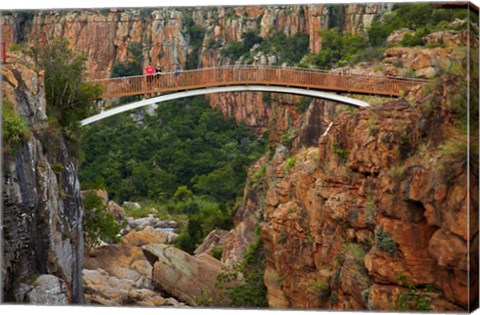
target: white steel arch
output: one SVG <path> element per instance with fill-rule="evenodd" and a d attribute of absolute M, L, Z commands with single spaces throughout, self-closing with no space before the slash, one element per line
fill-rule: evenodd
<path fill-rule="evenodd" d="M 229 92 L 242 92 L 246 91 L 255 92 L 273 92 L 293 94 L 315 97 L 335 101 L 357 107 L 365 107 L 370 105 L 366 102 L 335 94 L 315 90 L 277 86 L 251 85 L 241 85 L 237 86 L 231 86 L 206 88 L 177 92 L 143 100 L 115 107 L 102 112 L 82 120 L 80 126 L 84 126 L 111 116 L 128 111 L 150 105 L 171 100 L 194 96 L 214 93 Z"/>

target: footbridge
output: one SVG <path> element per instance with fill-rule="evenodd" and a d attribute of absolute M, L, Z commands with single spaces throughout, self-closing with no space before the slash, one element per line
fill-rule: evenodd
<path fill-rule="evenodd" d="M 395 77 L 356 75 L 339 73 L 313 69 L 265 66 L 224 66 L 226 67 L 207 68 L 169 73 L 160 73 L 149 75 L 104 79 L 94 81 L 102 87 L 101 99 L 137 95 L 144 95 L 147 99 L 109 109 L 81 121 L 81 125 L 86 125 L 91 123 L 119 113 L 165 101 L 198 95 L 225 92 L 248 91 L 259 91 L 295 94 L 321 98 L 332 100 L 358 107 L 368 106 L 368 103 L 353 98 L 340 95 L 335 93 L 356 94 L 364 94 L 388 97 L 397 97 L 404 91 L 416 86 L 424 84 L 425 80 Z M 161 96 L 154 97 L 152 96 L 162 94 Z"/>

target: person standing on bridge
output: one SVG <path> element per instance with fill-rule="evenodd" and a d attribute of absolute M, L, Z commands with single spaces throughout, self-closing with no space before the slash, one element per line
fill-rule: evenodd
<path fill-rule="evenodd" d="M 174 77 L 177 84 L 178 84 L 180 76 L 180 71 L 182 71 L 181 65 L 180 67 L 179 64 L 176 64 L 173 74 Z"/>
<path fill-rule="evenodd" d="M 160 90 L 160 82 L 162 71 L 162 67 L 161 69 L 160 63 L 157 62 L 155 70 L 156 86 L 157 91 L 159 88 Z"/>
<path fill-rule="evenodd" d="M 152 67 L 149 63 L 145 68 L 145 72 L 146 78 L 147 87 L 146 89 L 149 93 L 152 89 L 152 86 L 154 70 L 153 65 Z M 149 94 L 145 94 L 146 97 Z"/>
<path fill-rule="evenodd" d="M 153 80 L 154 69 L 150 64 L 146 66 L 145 70 L 147 85 L 149 89 L 151 89 Z"/>

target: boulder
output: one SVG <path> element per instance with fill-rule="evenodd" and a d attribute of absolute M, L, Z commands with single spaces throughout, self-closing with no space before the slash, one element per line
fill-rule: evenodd
<path fill-rule="evenodd" d="M 136 202 L 124 201 L 122 205 L 122 207 L 127 208 L 135 209 L 139 209 L 141 208 L 140 204 Z"/>
<path fill-rule="evenodd" d="M 154 229 L 152 226 L 147 226 L 146 228 L 140 231 L 133 231 L 129 233 L 122 238 L 122 243 L 129 244 L 135 246 L 140 246 L 150 244 L 167 243 L 168 239 L 168 233 L 163 231 Z"/>
<path fill-rule="evenodd" d="M 104 270 L 100 268 L 95 270 L 89 270 L 85 269 L 82 271 L 85 291 L 85 300 L 87 304 L 97 304 L 111 306 L 129 305 L 146 306 L 169 306 L 181 307 L 186 305 L 171 298 L 165 298 L 159 293 L 149 289 L 143 288 L 132 281 L 127 279 L 121 279 L 110 275 Z"/>
<path fill-rule="evenodd" d="M 28 302 L 32 304 L 51 305 L 67 305 L 67 289 L 64 281 L 56 276 L 50 275 L 41 275 L 33 282 L 33 289 L 27 294 L 27 298 Z"/>
<path fill-rule="evenodd" d="M 112 200 L 109 200 L 107 204 L 107 210 L 114 215 L 115 219 L 118 221 L 119 221 L 125 218 L 126 216 L 124 209 Z"/>
<path fill-rule="evenodd" d="M 116 244 L 114 245 L 108 245 L 89 250 L 89 252 L 85 255 L 83 268 L 92 270 L 101 269 L 108 273 L 110 275 L 121 279 L 125 279 L 131 281 L 139 286 L 147 288 L 152 288 L 151 280 L 152 268 L 146 259 L 140 247 L 130 244 Z"/>
<path fill-rule="evenodd" d="M 162 244 L 156 244 L 143 246 L 143 251 L 148 260 L 153 267 L 153 282 L 160 290 L 189 305 L 197 306 L 202 301 L 209 300 L 215 306 L 225 305 L 225 298 L 220 295 L 221 291 L 215 286 L 218 276 L 226 266 L 217 260 L 196 257 L 170 246 Z"/>
<path fill-rule="evenodd" d="M 128 226 L 127 227 L 127 232 L 134 229 L 142 229 L 148 226 L 155 227 L 153 228 L 160 229 L 172 229 L 172 230 L 178 226 L 177 222 L 173 221 L 165 221 L 161 220 L 153 215 L 154 214 L 150 214 L 146 217 L 140 218 L 135 219 L 131 217 L 127 217 Z"/>
<path fill-rule="evenodd" d="M 402 41 L 406 34 L 414 35 L 413 34 L 415 33 L 407 28 L 402 28 L 392 32 L 387 38 L 387 42 L 390 44 L 397 44 L 401 41 Z"/>

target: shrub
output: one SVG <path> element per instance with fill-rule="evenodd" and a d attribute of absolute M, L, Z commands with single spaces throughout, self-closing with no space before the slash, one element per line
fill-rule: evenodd
<path fill-rule="evenodd" d="M 294 167 L 296 163 L 297 158 L 295 157 L 289 157 L 285 163 L 284 167 L 284 171 L 287 173 L 289 173 L 290 169 Z"/>
<path fill-rule="evenodd" d="M 332 147 L 333 153 L 337 155 L 343 162 L 347 159 L 348 155 L 350 152 L 348 149 L 342 148 L 338 142 L 334 141 L 332 143 Z"/>
<path fill-rule="evenodd" d="M 219 246 L 212 249 L 209 254 L 213 257 L 217 259 L 217 260 L 221 260 L 223 253 L 224 248 L 220 246 Z"/>
<path fill-rule="evenodd" d="M 382 250 L 390 254 L 393 258 L 396 254 L 398 249 L 397 250 L 397 245 L 389 233 L 384 232 L 382 226 L 379 226 L 375 231 L 375 244 Z"/>
<path fill-rule="evenodd" d="M 75 54 L 68 48 L 68 43 L 66 39 L 55 39 L 46 46 L 41 49 L 32 48 L 32 55 L 38 67 L 45 70 L 45 88 L 47 104 L 47 114 L 51 120 L 57 121 L 68 142 L 70 150 L 78 156 L 80 139 L 82 135 L 82 130 L 79 123 L 80 120 L 96 112 L 95 100 L 101 95 L 101 89 L 99 85 L 89 82 L 83 81 L 86 57 Z"/>
<path fill-rule="evenodd" d="M 432 289 L 426 288 L 423 290 L 417 289 L 409 277 L 402 274 L 398 274 L 397 277 L 401 283 L 403 285 L 407 287 L 407 290 L 400 293 L 397 297 L 397 302 L 399 310 L 408 311 L 412 310 L 417 311 L 431 311 L 431 299 L 426 293 Z"/>
<path fill-rule="evenodd" d="M 94 193 L 87 193 L 83 198 L 84 215 L 83 220 L 84 239 L 86 246 L 90 247 L 97 246 L 101 240 L 113 242 L 118 242 L 120 239 L 118 235 L 120 233 L 122 226 L 116 222 L 113 214 L 107 211 L 103 199 Z"/>
<path fill-rule="evenodd" d="M 2 109 L 2 137 L 4 145 L 14 146 L 23 141 L 28 137 L 29 131 L 23 118 L 23 117 L 13 111 L 12 105 L 4 99 Z"/>
<path fill-rule="evenodd" d="M 259 232 L 259 228 L 258 225 L 255 231 L 256 238 L 254 242 L 250 244 L 245 253 L 243 260 L 239 265 L 235 266 L 235 273 L 224 275 L 220 274 L 217 280 L 216 286 L 221 288 L 236 278 L 236 274 L 239 273 L 243 274 L 244 282 L 243 284 L 225 289 L 226 293 L 230 300 L 230 306 L 237 307 L 260 308 L 264 308 L 268 306 L 266 295 L 267 291 L 263 280 L 265 269 L 265 258 Z"/>

